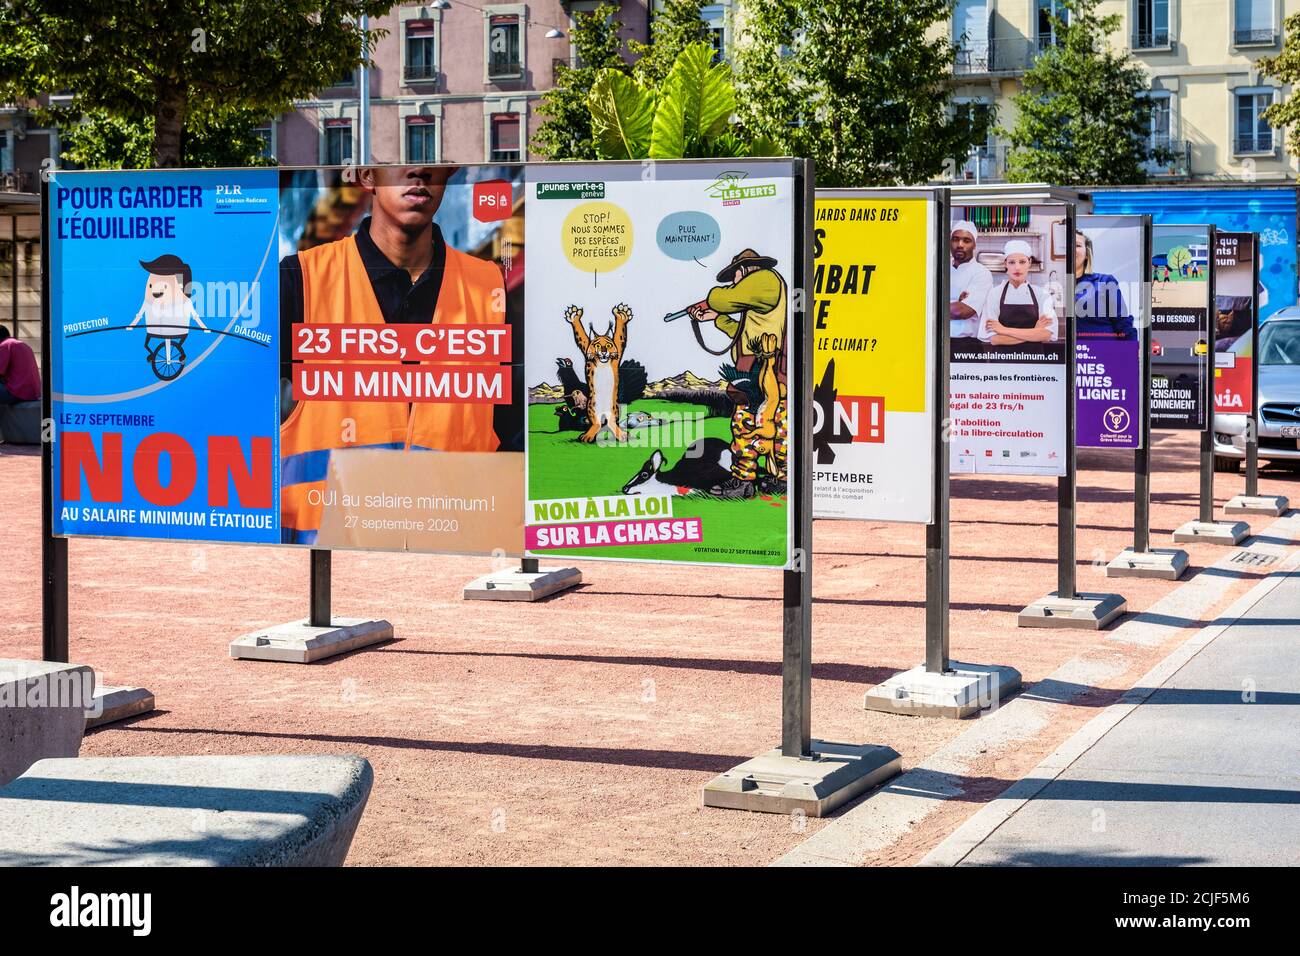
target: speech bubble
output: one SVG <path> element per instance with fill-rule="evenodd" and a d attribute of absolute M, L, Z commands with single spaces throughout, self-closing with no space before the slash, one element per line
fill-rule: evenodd
<path fill-rule="evenodd" d="M 671 258 L 683 261 L 696 261 L 717 251 L 721 241 L 720 226 L 713 217 L 705 213 L 694 211 L 683 211 L 670 214 L 662 219 L 655 234 L 660 251 Z"/>
<path fill-rule="evenodd" d="M 633 229 L 631 220 L 622 208 L 610 202 L 597 201 L 585 203 L 573 209 L 564 220 L 561 237 L 566 257 L 575 268 L 594 275 L 614 270 L 626 263 L 631 253 L 633 242 Z"/>

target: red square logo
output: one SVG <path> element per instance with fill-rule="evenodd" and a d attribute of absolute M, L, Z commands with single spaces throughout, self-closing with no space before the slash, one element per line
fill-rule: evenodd
<path fill-rule="evenodd" d="M 491 222 L 509 219 L 512 214 L 512 188 L 510 183 L 504 180 L 491 180 L 474 184 L 472 201 L 474 218 L 482 222 Z"/>

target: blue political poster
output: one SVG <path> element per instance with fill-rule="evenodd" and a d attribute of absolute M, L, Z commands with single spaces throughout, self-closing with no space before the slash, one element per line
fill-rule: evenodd
<path fill-rule="evenodd" d="M 279 357 L 277 243 L 279 173 L 271 169 L 55 172 L 48 183 L 49 254 L 53 436 L 53 527 L 56 534 L 237 542 L 279 542 Z"/>

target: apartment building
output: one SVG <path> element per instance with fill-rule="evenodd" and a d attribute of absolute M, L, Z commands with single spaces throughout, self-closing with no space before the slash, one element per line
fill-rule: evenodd
<path fill-rule="evenodd" d="M 1102 15 L 1119 14 L 1122 26 L 1109 38 L 1116 48 L 1127 49 L 1148 74 L 1153 107 L 1149 144 L 1173 153 L 1172 161 L 1147 166 L 1154 181 L 1293 182 L 1298 173 L 1297 158 L 1286 150 L 1283 135 L 1262 120 L 1262 110 L 1291 91 L 1258 74 L 1257 60 L 1281 52 L 1284 18 L 1300 11 L 1300 0 L 1103 0 L 1098 9 Z M 1021 88 L 1021 78 L 1040 50 L 1057 42 L 1052 19 L 1063 11 L 1061 0 L 956 0 L 949 30 L 959 50 L 953 78 L 955 101 L 959 109 L 996 112 L 997 123 L 1008 128 L 1016 121 L 1013 97 Z M 957 169 L 956 180 L 998 181 L 1006 175 L 1007 143 L 991 132 L 987 143 Z"/>
<path fill-rule="evenodd" d="M 542 93 L 553 85 L 556 64 L 572 62 L 573 16 L 596 9 L 600 0 L 540 0 L 528 3 L 493 3 L 488 0 L 434 0 L 424 4 L 396 3 L 386 16 L 372 20 L 370 27 L 388 32 L 377 44 L 369 77 L 370 161 L 391 163 L 474 162 L 513 162 L 539 158 L 528 151 L 529 138 L 545 118 L 535 110 Z M 263 130 L 268 152 L 283 165 L 343 164 L 361 160 L 361 93 L 359 73 L 351 70 L 333 86 L 268 124 Z M 623 37 L 645 41 L 649 34 L 650 0 L 612 0 L 624 25 Z"/>

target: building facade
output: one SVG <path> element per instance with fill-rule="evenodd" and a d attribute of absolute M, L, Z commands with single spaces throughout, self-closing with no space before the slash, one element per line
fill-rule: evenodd
<path fill-rule="evenodd" d="M 545 118 L 535 109 L 542 94 L 553 85 L 556 65 L 571 63 L 573 16 L 596 9 L 600 0 L 543 0 L 527 3 L 443 1 L 418 4 L 397 2 L 386 16 L 372 20 L 371 26 L 388 32 L 377 43 L 369 73 L 370 161 L 383 163 L 512 162 L 540 158 L 529 151 L 529 139 Z M 359 74 L 353 70 L 336 84 L 267 125 L 263 132 L 269 153 L 282 165 L 344 164 L 361 161 L 361 95 Z M 647 40 L 650 10 L 645 0 L 616 1 L 625 39 Z"/>
<path fill-rule="evenodd" d="M 1167 162 L 1149 164 L 1148 172 L 1155 181 L 1294 182 L 1300 167 L 1286 148 L 1283 135 L 1262 120 L 1262 110 L 1291 91 L 1259 75 L 1257 60 L 1281 52 L 1284 17 L 1300 12 L 1300 0 L 1103 0 L 1097 9 L 1101 15 L 1119 14 L 1122 26 L 1109 39 L 1116 48 L 1127 50 L 1148 72 L 1153 107 L 1149 144 L 1174 156 Z M 1040 50 L 1055 43 L 1053 17 L 1063 11 L 1061 0 L 955 0 L 949 31 L 959 50 L 953 78 L 955 103 L 959 109 L 994 113 L 996 124 L 1009 129 L 1015 122 L 1014 96 L 1021 88 L 1021 78 Z M 955 170 L 955 180 L 999 181 L 1006 175 L 1007 143 L 992 131 L 986 144 Z"/>

